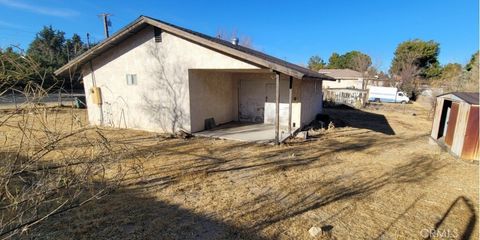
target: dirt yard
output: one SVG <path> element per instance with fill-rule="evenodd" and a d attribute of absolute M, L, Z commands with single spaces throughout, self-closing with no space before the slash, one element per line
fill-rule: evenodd
<path fill-rule="evenodd" d="M 139 165 L 138 172 L 129 176 L 118 190 L 107 196 L 76 210 L 52 217 L 24 236 L 29 238 L 52 239 L 274 239 L 314 239 L 307 231 L 312 227 L 321 227 L 326 233 L 317 239 L 426 239 L 478 239 L 479 165 L 456 159 L 428 141 L 431 123 L 427 118 L 427 111 L 413 104 L 404 106 L 394 105 L 371 107 L 364 111 L 335 109 L 327 109 L 327 114 L 343 119 L 350 126 L 331 130 L 310 141 L 294 142 L 277 147 L 273 146 L 204 138 L 177 139 L 140 131 L 111 129 L 102 129 L 104 136 L 109 139 L 112 146 L 126 146 L 130 151 L 119 155 L 119 163 Z M 76 118 L 70 117 L 69 109 L 55 114 L 66 117 L 63 123 L 68 129 L 70 118 L 85 123 L 85 111 L 75 110 Z M 1 134 L 15 136 L 18 132 L 15 126 L 21 119 L 13 117 L 0 130 Z M 82 137 L 62 145 L 66 149 L 82 148 Z M 16 145 L 8 142 L 6 148 Z"/>

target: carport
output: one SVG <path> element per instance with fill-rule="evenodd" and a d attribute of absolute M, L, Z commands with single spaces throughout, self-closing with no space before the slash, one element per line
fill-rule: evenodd
<path fill-rule="evenodd" d="M 270 142 L 276 140 L 276 122 L 278 122 L 278 141 L 282 141 L 293 132 L 301 127 L 300 90 L 301 85 L 300 80 L 266 69 L 189 69 L 190 108 L 192 132 L 197 136 L 212 137 L 242 141 L 261 142 Z M 213 122 L 215 127 L 211 128 Z"/>

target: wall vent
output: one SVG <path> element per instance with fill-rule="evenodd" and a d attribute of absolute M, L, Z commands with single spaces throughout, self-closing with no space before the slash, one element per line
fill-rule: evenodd
<path fill-rule="evenodd" d="M 162 42 L 162 35 L 161 37 L 162 30 L 159 28 L 154 28 L 154 36 L 155 42 Z"/>

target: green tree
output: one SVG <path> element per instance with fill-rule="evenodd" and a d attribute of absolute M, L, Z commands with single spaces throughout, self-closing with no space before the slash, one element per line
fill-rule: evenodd
<path fill-rule="evenodd" d="M 441 78 L 446 79 L 453 79 L 457 77 L 462 74 L 462 69 L 463 71 L 462 65 L 458 63 L 449 63 L 443 67 L 441 75 Z"/>
<path fill-rule="evenodd" d="M 359 51 L 351 51 L 341 55 L 337 53 L 332 53 L 332 54 L 329 59 L 328 68 L 340 68 L 338 69 L 347 68 L 352 69 L 360 72 L 365 73 L 371 65 L 372 63 L 370 56 Z"/>
<path fill-rule="evenodd" d="M 43 85 L 50 86 L 56 84 L 57 80 L 54 75 L 53 72 L 67 62 L 67 55 L 65 51 L 64 52 L 65 36 L 64 38 L 65 33 L 61 31 L 52 29 L 52 26 L 45 26 L 36 36 L 32 42 L 31 42 L 27 51 L 27 55 L 36 61 L 41 66 L 43 71 L 45 75 L 45 83 L 40 83 Z"/>
<path fill-rule="evenodd" d="M 67 83 L 71 86 L 78 86 L 79 84 L 78 77 L 79 73 L 74 73 L 68 79 L 58 78 L 54 75 L 54 71 L 81 54 L 87 50 L 87 46 L 83 42 L 78 34 L 73 34 L 72 39 L 66 39 L 64 32 L 55 29 L 51 26 L 44 26 L 42 30 L 36 34 L 35 38 L 30 44 L 26 54 L 30 58 L 34 60 L 40 67 L 39 72 L 46 77 L 42 80 L 36 79 L 37 83 L 42 85 L 47 88 L 54 86 L 57 87 L 68 87 L 63 84 Z"/>
<path fill-rule="evenodd" d="M 425 41 L 416 39 L 403 42 L 398 45 L 395 52 L 389 72 L 395 79 L 399 79 L 401 83 L 400 88 L 404 91 L 410 93 L 412 100 L 415 100 L 419 93 L 420 81 L 431 80 L 441 76 L 441 67 L 438 60 L 439 50 L 440 52 L 439 44 L 433 41 Z"/>
<path fill-rule="evenodd" d="M 78 56 L 87 50 L 87 46 L 86 45 L 81 39 L 79 35 L 75 33 L 72 37 L 71 39 L 67 39 L 65 42 L 64 50 L 68 61 Z"/>
<path fill-rule="evenodd" d="M 330 57 L 328 63 L 328 68 L 334 69 L 339 69 L 346 68 L 345 60 L 343 56 L 344 55 L 339 55 L 339 54 L 334 52 Z"/>
<path fill-rule="evenodd" d="M 438 56 L 440 51 L 439 44 L 433 41 L 425 41 L 416 39 L 403 42 L 398 45 L 393 57 L 392 64 L 390 70 L 391 74 L 400 76 L 405 69 L 413 67 L 419 71 L 416 75 L 424 79 L 429 79 L 440 76 L 441 72 L 441 68 L 438 60 Z"/>
<path fill-rule="evenodd" d="M 309 61 L 308 62 L 308 68 L 312 70 L 317 71 L 326 67 L 326 65 L 323 59 L 317 55 L 310 57 Z"/>
<path fill-rule="evenodd" d="M 465 82 L 463 85 L 463 89 L 461 90 L 468 91 L 477 92 L 480 90 L 479 87 L 479 52 L 473 54 L 472 58 L 466 67 L 465 78 Z"/>
<path fill-rule="evenodd" d="M 449 63 L 443 67 L 440 76 L 432 81 L 432 85 L 439 86 L 437 87 L 441 87 L 446 91 L 458 91 L 461 86 L 461 83 L 464 72 L 462 65 L 457 63 Z"/>
<path fill-rule="evenodd" d="M 475 66 L 476 65 L 475 62 L 479 57 L 479 51 L 478 51 L 472 55 L 470 60 L 467 64 L 465 68 L 467 71 L 471 71 Z M 477 63 L 478 65 L 478 61 L 477 60 Z"/>
<path fill-rule="evenodd" d="M 457 91 L 470 91 L 475 92 L 479 91 L 479 71 L 478 73 L 479 65 L 479 57 L 478 53 L 473 54 L 471 60 L 466 65 L 464 69 L 461 64 L 457 63 L 450 63 L 446 65 L 442 68 L 442 72 L 440 77 L 431 83 L 436 86 L 441 87 L 446 91 L 450 92 Z"/>
<path fill-rule="evenodd" d="M 365 73 L 371 65 L 372 63 L 370 56 L 361 52 L 357 51 L 352 51 L 348 52 L 344 55 L 345 59 L 346 67 L 360 72 Z"/>

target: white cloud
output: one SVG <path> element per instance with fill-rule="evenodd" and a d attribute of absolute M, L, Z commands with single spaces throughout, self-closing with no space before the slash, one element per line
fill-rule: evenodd
<path fill-rule="evenodd" d="M 0 26 L 2 26 L 8 28 L 21 29 L 25 28 L 23 26 L 19 25 L 9 22 L 1 20 L 0 21 Z"/>
<path fill-rule="evenodd" d="M 69 17 L 79 15 L 79 12 L 78 12 L 74 10 L 61 8 L 53 8 L 35 5 L 30 4 L 14 0 L 0 0 L 0 4 L 10 7 L 20 9 L 39 14 L 51 16 L 62 17 Z"/>

